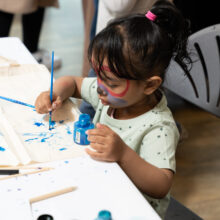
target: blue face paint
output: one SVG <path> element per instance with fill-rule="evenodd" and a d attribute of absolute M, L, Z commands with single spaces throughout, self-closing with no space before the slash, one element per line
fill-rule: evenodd
<path fill-rule="evenodd" d="M 98 83 L 98 87 L 97 90 L 98 94 L 102 95 L 107 97 L 107 100 L 109 104 L 116 106 L 124 106 L 128 103 L 126 101 L 120 98 L 118 98 L 112 95 L 109 91 L 100 81 L 99 79 Z"/>

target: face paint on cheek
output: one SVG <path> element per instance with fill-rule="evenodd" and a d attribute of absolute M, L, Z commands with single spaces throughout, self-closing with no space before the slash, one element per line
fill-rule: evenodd
<path fill-rule="evenodd" d="M 126 105 L 127 103 L 125 100 L 118 98 L 115 97 L 110 95 L 111 94 L 108 94 L 107 99 L 109 103 L 115 106 L 120 106 L 121 107 Z"/>
<path fill-rule="evenodd" d="M 129 82 L 127 79 L 127 84 L 125 90 L 122 92 L 118 94 L 111 91 L 102 84 L 100 79 L 98 79 L 98 86 L 99 90 L 101 90 L 103 95 L 104 93 L 107 97 L 107 100 L 109 104 L 112 104 L 116 106 L 123 106 L 127 104 L 128 103 L 124 100 L 120 98 L 116 98 L 118 97 L 122 97 L 127 93 L 129 86 Z M 100 95 L 102 94 L 100 93 L 99 93 Z"/>

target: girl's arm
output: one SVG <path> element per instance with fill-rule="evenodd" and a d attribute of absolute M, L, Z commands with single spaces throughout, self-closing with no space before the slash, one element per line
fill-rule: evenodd
<path fill-rule="evenodd" d="M 88 130 L 87 132 L 90 143 L 90 147 L 96 151 L 89 150 L 91 149 L 86 149 L 87 153 L 93 158 L 97 160 L 117 162 L 124 171 L 136 186 L 144 193 L 152 197 L 157 198 L 163 198 L 169 191 L 172 184 L 173 174 L 172 170 L 166 169 L 162 169 L 152 165 L 144 160 L 123 141 L 116 133 L 107 126 L 97 123 L 96 125 L 96 129 Z"/>
<path fill-rule="evenodd" d="M 81 87 L 83 79 L 83 77 L 69 76 L 64 76 L 55 81 L 54 85 L 53 86 L 53 90 L 56 95 L 61 97 L 62 102 L 63 101 L 70 97 L 81 98 Z"/>
<path fill-rule="evenodd" d="M 129 147 L 125 145 L 124 147 L 122 156 L 118 162 L 120 166 L 133 182 L 142 192 L 154 198 L 163 198 L 169 191 L 172 184 L 173 176 L 173 171 L 172 171 L 168 169 L 162 169 L 154 166 L 147 162 L 143 159 L 134 151 Z"/>
<path fill-rule="evenodd" d="M 42 92 L 37 98 L 35 102 L 35 107 L 37 112 L 43 114 L 43 113 L 47 113 L 60 107 L 65 100 L 70 97 L 81 98 L 81 87 L 83 79 L 82 77 L 70 76 L 65 76 L 58 79 L 54 82 L 53 89 L 53 100 L 51 104 L 50 96 L 50 92 L 48 91 Z"/>

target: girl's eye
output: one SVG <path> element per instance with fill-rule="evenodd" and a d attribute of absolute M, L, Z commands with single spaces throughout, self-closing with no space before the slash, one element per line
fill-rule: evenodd
<path fill-rule="evenodd" d="M 111 88 L 115 88 L 119 85 L 107 85 Z"/>

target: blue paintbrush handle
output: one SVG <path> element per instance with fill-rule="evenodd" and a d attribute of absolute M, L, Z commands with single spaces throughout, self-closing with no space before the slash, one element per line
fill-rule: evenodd
<path fill-rule="evenodd" d="M 53 97 L 53 72 L 54 58 L 54 51 L 52 51 L 52 56 L 51 71 L 51 82 L 50 93 L 50 97 L 51 103 L 52 105 Z M 52 128 L 51 125 L 52 127 L 52 122 L 51 124 L 52 120 L 51 118 L 52 116 L 52 111 L 50 111 L 49 114 L 49 130 L 53 129 Z"/>
<path fill-rule="evenodd" d="M 0 99 L 1 99 L 14 103 L 22 105 L 33 108 L 35 108 L 35 106 L 25 103 L 20 101 L 5 97 L 1 96 L 0 95 Z"/>

